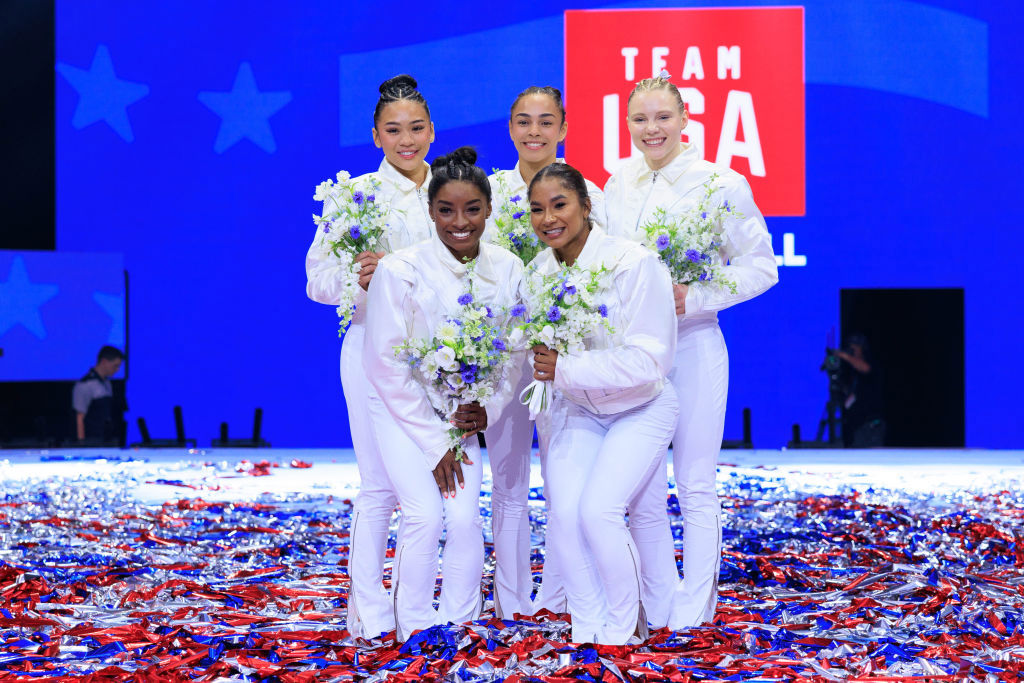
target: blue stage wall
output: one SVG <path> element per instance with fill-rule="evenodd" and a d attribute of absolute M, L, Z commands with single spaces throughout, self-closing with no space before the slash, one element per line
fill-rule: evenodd
<path fill-rule="evenodd" d="M 563 84 L 563 14 L 566 9 L 625 7 L 698 7 L 698 3 L 446 3 L 442 10 L 420 3 L 345 3 L 316 1 L 297 3 L 205 3 L 57 2 L 57 198 L 59 251 L 120 252 L 131 277 L 129 417 L 145 416 L 155 437 L 172 433 L 171 405 L 184 405 L 188 433 L 206 444 L 226 419 L 235 435 L 248 431 L 254 406 L 265 409 L 264 435 L 279 446 L 349 446 L 350 442 L 339 380 L 335 311 L 305 298 L 303 257 L 312 235 L 313 186 L 342 167 L 356 174 L 377 168 L 380 157 L 369 136 L 377 83 L 396 72 L 413 73 L 430 101 L 438 133 L 430 157 L 466 143 L 479 147 L 483 167 L 509 167 L 516 161 L 504 122 L 513 96 L 528 84 Z M 1009 4 L 957 1 L 817 2 L 805 2 L 806 216 L 767 218 L 779 255 L 786 232 L 807 265 L 780 268 L 780 284 L 766 295 L 720 315 L 732 358 L 727 438 L 739 437 L 742 407 L 753 408 L 755 442 L 767 448 L 785 444 L 793 421 L 813 430 L 825 399 L 826 379 L 818 370 L 827 333 L 837 322 L 840 287 L 964 287 L 966 305 L 967 443 L 984 448 L 1024 444 L 1018 397 L 1024 378 L 1018 356 L 1024 324 L 1017 253 L 1022 156 L 1020 10 Z M 769 6 L 776 3 L 723 1 L 712 6 Z"/>

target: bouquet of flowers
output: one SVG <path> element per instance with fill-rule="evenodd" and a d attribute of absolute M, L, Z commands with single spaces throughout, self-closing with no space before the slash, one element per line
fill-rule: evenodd
<path fill-rule="evenodd" d="M 498 183 L 500 195 L 509 198 L 496 208 L 495 223 L 497 227 L 496 243 L 517 255 L 524 263 L 529 263 L 545 245 L 539 241 L 532 227 L 528 209 L 523 198 L 518 194 L 511 196 L 503 173 L 493 168 Z"/>
<path fill-rule="evenodd" d="M 359 264 L 355 259 L 360 252 L 386 250 L 387 210 L 378 203 L 375 195 L 380 187 L 380 181 L 373 177 L 360 183 L 352 181 L 349 172 L 341 171 L 337 175 L 337 183 L 329 179 L 321 183 L 316 188 L 313 200 L 325 202 L 324 216 L 313 215 L 314 222 L 324 233 L 323 243 L 328 251 L 347 265 L 345 281 L 342 288 L 340 304 L 337 309 L 340 320 L 339 336 L 348 328 L 355 310 L 355 299 L 359 290 Z"/>
<path fill-rule="evenodd" d="M 532 319 L 526 316 L 525 307 L 514 307 L 509 315 L 523 318 L 525 322 L 514 328 L 510 336 L 510 343 L 530 347 L 540 343 L 562 354 L 572 355 L 584 350 L 584 339 L 600 327 L 604 327 L 610 334 L 614 331 L 608 320 L 607 305 L 598 302 L 598 293 L 606 287 L 606 269 L 588 270 L 575 264 L 563 268 L 553 275 L 541 276 L 534 271 L 527 277 L 528 299 L 534 315 Z M 520 395 L 521 402 L 529 406 L 531 419 L 548 408 L 553 390 L 551 381 L 533 380 Z"/>
<path fill-rule="evenodd" d="M 507 373 L 511 358 L 508 343 L 490 307 L 476 304 L 471 290 L 458 297 L 458 311 L 448 317 L 438 326 L 432 339 L 410 340 L 394 348 L 396 357 L 412 366 L 414 373 L 425 388 L 431 404 L 439 415 L 449 421 L 460 405 L 476 401 L 484 406 L 491 400 Z M 463 430 L 452 427 L 449 431 L 450 445 L 456 452 L 456 460 L 461 460 L 465 454 L 462 444 Z"/>
<path fill-rule="evenodd" d="M 704 195 L 694 209 L 677 216 L 671 216 L 662 208 L 657 208 L 651 220 L 641 227 L 645 234 L 643 240 L 646 245 L 656 251 L 669 270 L 674 283 L 707 282 L 726 288 L 735 293 L 736 285 L 722 276 L 719 250 L 723 242 L 724 220 L 731 217 L 742 218 L 742 214 L 734 210 L 726 199 L 722 204 L 714 201 L 716 174 L 704 184 Z"/>

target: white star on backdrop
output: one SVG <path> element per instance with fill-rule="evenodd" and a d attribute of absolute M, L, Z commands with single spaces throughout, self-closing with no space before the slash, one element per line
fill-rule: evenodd
<path fill-rule="evenodd" d="M 27 271 L 21 256 L 14 258 L 6 282 L 0 282 L 0 337 L 19 324 L 23 326 L 39 339 L 44 339 L 47 335 L 39 310 L 42 305 L 57 295 L 59 287 L 53 284 L 35 284 L 29 281 Z"/>
<path fill-rule="evenodd" d="M 125 141 L 132 142 L 134 138 L 127 113 L 127 107 L 150 93 L 148 85 L 118 79 L 114 72 L 108 49 L 105 45 L 98 45 L 92 63 L 88 71 L 63 63 L 58 63 L 55 68 L 79 94 L 79 99 L 72 121 L 72 126 L 77 130 L 103 120 Z"/>
<path fill-rule="evenodd" d="M 250 63 L 242 61 L 230 92 L 201 91 L 197 98 L 208 108 L 220 116 L 222 120 L 213 149 L 219 154 L 246 138 L 268 153 L 276 152 L 276 144 L 268 121 L 269 117 L 286 105 L 292 98 L 290 91 L 275 91 L 259 92 Z"/>
<path fill-rule="evenodd" d="M 111 319 L 111 327 L 106 344 L 118 346 L 124 344 L 125 338 L 125 312 L 124 308 L 125 302 L 125 295 L 113 295 L 100 292 L 94 292 L 92 297 L 94 301 Z"/>

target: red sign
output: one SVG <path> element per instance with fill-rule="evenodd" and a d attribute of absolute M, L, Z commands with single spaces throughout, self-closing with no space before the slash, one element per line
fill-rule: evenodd
<path fill-rule="evenodd" d="M 732 168 L 748 178 L 757 204 L 765 215 L 805 215 L 805 145 L 803 7 L 767 8 L 611 10 L 566 11 L 565 22 L 566 101 L 570 112 L 570 128 L 566 143 L 566 159 L 601 186 L 622 160 L 639 152 L 632 146 L 626 125 L 626 101 L 636 82 L 666 70 L 686 101 L 690 119 L 681 139 L 698 144 L 706 159 Z"/>

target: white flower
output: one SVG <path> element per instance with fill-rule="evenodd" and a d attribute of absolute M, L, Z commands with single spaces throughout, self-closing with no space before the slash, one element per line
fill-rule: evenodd
<path fill-rule="evenodd" d="M 446 321 L 437 327 L 437 337 L 443 341 L 455 341 L 459 333 L 459 327 L 450 321 Z"/>
<path fill-rule="evenodd" d="M 336 175 L 337 180 L 339 183 L 343 183 L 349 180 L 351 176 L 349 172 L 345 170 L 340 170 Z"/>
<path fill-rule="evenodd" d="M 333 185 L 333 181 L 328 179 L 317 185 L 313 199 L 316 201 L 325 201 L 330 196 Z"/>
<path fill-rule="evenodd" d="M 451 347 L 443 346 L 433 354 L 434 359 L 438 366 L 447 371 L 453 372 L 460 366 L 456 360 L 456 352 Z"/>
<path fill-rule="evenodd" d="M 520 347 L 523 343 L 525 336 L 523 330 L 519 327 L 515 327 L 509 334 L 508 340 L 510 348 L 516 349 Z"/>
<path fill-rule="evenodd" d="M 540 330 L 539 337 L 544 345 L 550 346 L 554 344 L 555 336 L 555 328 L 551 325 L 546 325 Z"/>

